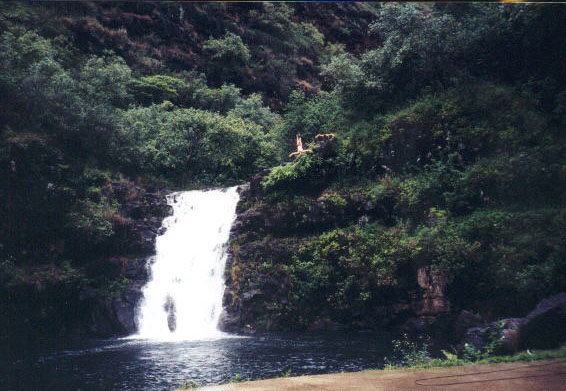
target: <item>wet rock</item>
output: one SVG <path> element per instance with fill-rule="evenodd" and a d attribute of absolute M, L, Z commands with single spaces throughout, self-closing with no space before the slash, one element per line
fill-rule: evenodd
<path fill-rule="evenodd" d="M 176 305 L 174 299 L 170 296 L 168 295 L 165 302 L 164 307 L 165 310 L 167 314 L 167 321 L 170 332 L 174 332 L 176 329 L 177 324 L 176 321 Z"/>
<path fill-rule="evenodd" d="M 219 328 L 224 331 L 229 332 L 236 332 L 241 330 L 240 323 L 240 318 L 235 313 L 231 312 L 223 311 L 220 316 L 219 321 Z"/>
<path fill-rule="evenodd" d="M 121 334 L 132 334 L 137 330 L 136 319 L 136 312 L 137 306 L 142 297 L 141 289 L 144 285 L 144 281 L 139 281 L 132 284 L 130 288 L 120 293 L 117 297 L 113 299 L 112 307 L 114 315 L 121 329 Z"/>

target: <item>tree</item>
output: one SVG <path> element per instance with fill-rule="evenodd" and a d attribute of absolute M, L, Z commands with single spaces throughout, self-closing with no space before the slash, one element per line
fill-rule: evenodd
<path fill-rule="evenodd" d="M 242 77 L 242 72 L 252 57 L 249 50 L 242 40 L 240 36 L 230 32 L 226 32 L 224 36 L 217 39 L 211 38 L 203 44 L 203 48 L 209 56 L 210 62 L 211 81 L 215 82 L 218 85 L 226 81 L 238 82 Z"/>

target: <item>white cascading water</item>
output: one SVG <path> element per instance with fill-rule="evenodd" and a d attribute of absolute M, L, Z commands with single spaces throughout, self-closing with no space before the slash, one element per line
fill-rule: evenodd
<path fill-rule="evenodd" d="M 226 257 L 226 246 L 232 224 L 236 216 L 235 210 L 239 197 L 235 187 L 226 189 L 205 191 L 191 191 L 175 193 L 168 196 L 168 202 L 173 208 L 173 214 L 164 220 L 163 225 L 165 232 L 157 237 L 155 262 L 151 265 L 151 279 L 143 289 L 143 297 L 138 315 L 138 337 L 154 339 L 177 340 L 193 340 L 219 337 L 222 333 L 216 328 L 222 309 L 222 300 L 224 288 L 224 272 Z"/>

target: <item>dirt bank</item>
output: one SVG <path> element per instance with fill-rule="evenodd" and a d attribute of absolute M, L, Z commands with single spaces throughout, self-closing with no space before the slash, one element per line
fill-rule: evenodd
<path fill-rule="evenodd" d="M 416 390 L 439 391 L 449 390 L 460 391 L 557 391 L 565 389 L 566 377 L 566 359 L 531 362 L 523 362 L 486 365 L 474 365 L 458 367 L 425 369 L 409 369 L 385 371 L 381 370 L 375 370 L 362 372 L 282 378 L 206 387 L 197 389 L 201 391 L 342 391 L 403 391 Z"/>

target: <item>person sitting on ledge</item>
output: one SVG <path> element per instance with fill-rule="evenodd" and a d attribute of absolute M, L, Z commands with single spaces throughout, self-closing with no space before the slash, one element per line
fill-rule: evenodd
<path fill-rule="evenodd" d="M 305 150 L 303 148 L 301 136 L 298 133 L 296 136 L 296 143 L 297 151 L 290 154 L 289 157 L 294 157 L 302 155 L 305 153 L 309 152 L 313 152 L 309 149 Z"/>

